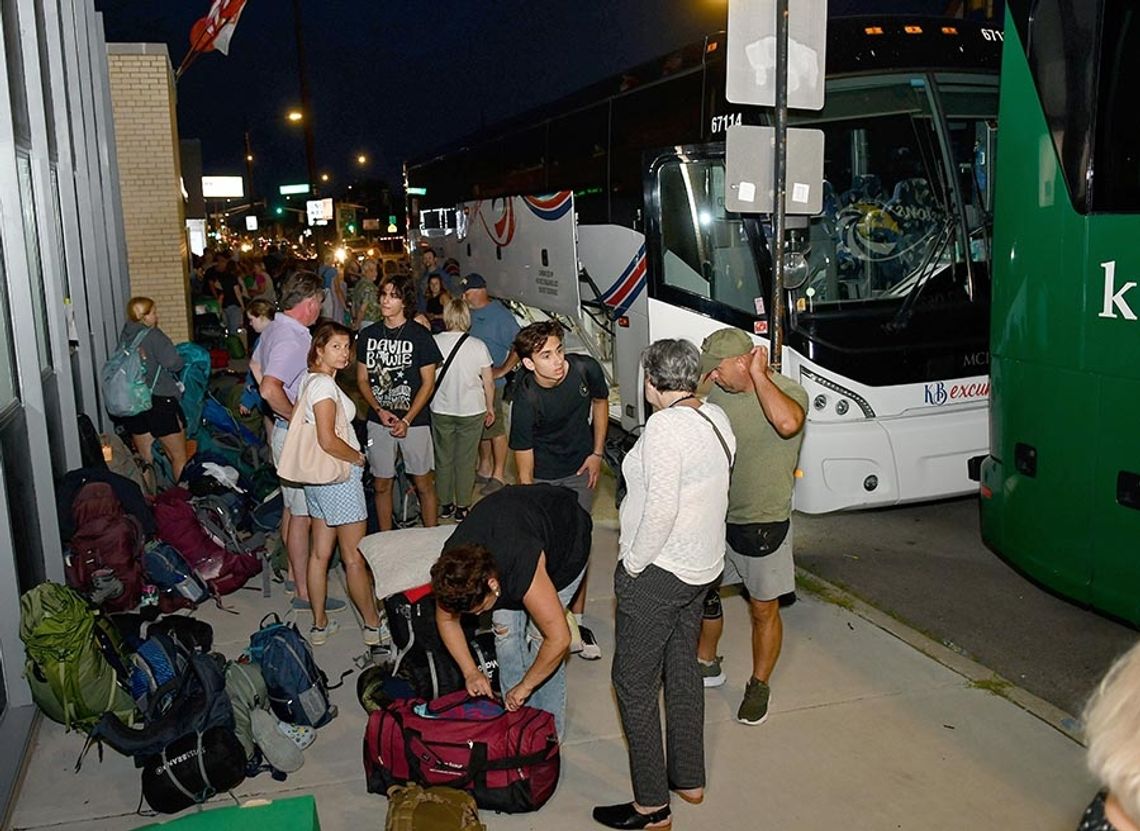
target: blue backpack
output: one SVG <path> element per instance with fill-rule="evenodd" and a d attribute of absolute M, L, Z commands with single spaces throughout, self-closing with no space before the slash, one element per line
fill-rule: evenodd
<path fill-rule="evenodd" d="M 142 567 L 148 581 L 156 587 L 161 595 L 170 599 L 173 606 L 196 606 L 211 596 L 205 584 L 181 554 L 169 543 L 155 541 L 147 545 L 142 557 Z"/>
<path fill-rule="evenodd" d="M 141 712 L 161 714 L 166 712 L 180 683 L 181 676 L 186 672 L 189 662 L 189 654 L 178 644 L 165 634 L 156 633 L 141 642 L 131 660 L 132 667 L 129 678 L 130 694 Z"/>
<path fill-rule="evenodd" d="M 329 702 L 329 689 L 327 676 L 316 664 L 310 646 L 294 624 L 284 624 L 274 612 L 262 619 L 260 627 L 251 637 L 248 651 L 252 661 L 259 665 L 267 687 L 271 708 L 279 719 L 292 724 L 316 727 L 324 726 L 337 715 L 337 708 Z"/>
<path fill-rule="evenodd" d="M 106 409 L 111 416 L 120 417 L 133 416 L 151 409 L 153 386 L 145 382 L 146 368 L 139 346 L 151 329 L 143 327 L 130 342 L 120 341 L 102 369 L 101 378 L 101 387 Z"/>

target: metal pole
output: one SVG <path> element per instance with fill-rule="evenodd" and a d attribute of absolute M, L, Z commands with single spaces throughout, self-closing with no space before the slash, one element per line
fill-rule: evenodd
<path fill-rule="evenodd" d="M 788 0 L 777 0 L 776 7 L 776 57 L 774 191 L 774 262 L 772 295 L 769 311 L 770 363 L 778 372 L 782 365 L 785 260 L 786 193 L 788 90 L 788 77 L 789 7 Z"/>
<path fill-rule="evenodd" d="M 251 208 L 255 198 L 254 191 L 253 168 L 253 162 L 250 131 L 247 128 L 244 132 L 244 139 L 247 180 L 247 195 Z"/>
<path fill-rule="evenodd" d="M 293 6 L 301 101 L 303 117 L 302 123 L 304 134 L 308 180 L 311 194 L 316 194 L 317 183 L 313 123 L 313 116 L 307 80 L 307 70 L 304 46 L 302 21 L 300 0 L 293 0 Z"/>

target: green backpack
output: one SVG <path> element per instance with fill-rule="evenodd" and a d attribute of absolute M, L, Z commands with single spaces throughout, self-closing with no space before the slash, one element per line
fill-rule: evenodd
<path fill-rule="evenodd" d="M 108 620 L 92 611 L 84 599 L 68 587 L 48 582 L 27 591 L 20 599 L 20 636 L 25 645 L 26 657 L 25 673 L 34 701 L 48 717 L 65 725 L 69 730 L 74 727 L 87 732 L 109 710 L 130 724 L 136 715 L 134 702 L 119 680 L 108 656 L 123 668 L 121 638 Z"/>
<path fill-rule="evenodd" d="M 424 789 L 415 783 L 406 786 L 394 785 L 388 789 L 388 807 L 384 831 L 486 831 L 486 826 L 480 822 L 474 798 L 467 792 L 450 787 L 436 786 Z"/>

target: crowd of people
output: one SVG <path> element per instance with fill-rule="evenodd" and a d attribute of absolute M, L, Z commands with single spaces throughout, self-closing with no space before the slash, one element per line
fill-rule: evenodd
<path fill-rule="evenodd" d="M 330 258 L 314 272 L 285 260 L 207 255 L 199 265 L 199 289 L 216 296 L 228 331 L 255 339 L 242 411 L 264 413 L 285 501 L 280 533 L 288 556 L 287 588 L 293 609 L 311 611 L 310 642 L 319 646 L 338 630 L 334 613 L 347 604 L 327 593 L 327 570 L 336 545 L 344 562 L 350 600 L 361 614 L 365 644 L 386 640 L 367 565 L 358 549 L 369 515 L 364 476 L 370 476 L 379 530 L 392 530 L 396 476 L 405 475 L 418 496 L 424 526 L 447 519 L 457 523 L 431 573 L 440 634 L 473 696 L 492 691 L 470 651 L 458 621 L 464 613 L 491 613 L 504 702 L 510 710 L 527 704 L 553 712 L 560 736 L 565 728 L 565 656 L 602 657 L 596 637 L 583 621 L 592 530 L 591 510 L 603 461 L 609 417 L 609 391 L 602 367 L 590 356 L 566 353 L 563 326 L 550 319 L 522 327 L 478 273 L 458 279 L 428 251 L 421 275 L 383 274 L 373 259 L 348 270 Z M 655 341 L 642 354 L 646 400 L 654 410 L 619 471 L 628 489 L 621 508 L 612 681 L 628 745 L 633 801 L 594 809 L 594 820 L 611 828 L 668 828 L 670 791 L 693 804 L 704 799 L 703 688 L 726 683 L 717 649 L 722 627 L 719 586 L 742 583 L 751 618 L 752 667 L 736 717 L 744 725 L 764 723 L 770 704 L 770 680 L 783 643 L 779 600 L 794 591 L 790 499 L 808 399 L 802 387 L 770 369 L 767 352 L 741 330 L 725 328 L 696 345 L 682 340 Z M 155 378 L 155 407 L 130 427 L 140 454 L 158 437 L 173 459 L 186 459 L 174 438 L 183 425 L 167 417 L 162 377 Z M 134 299 L 127 328 L 152 327 L 146 342 L 164 368 L 176 369 L 151 301 Z M 666 733 L 663 746 L 658 698 L 663 687 Z M 507 484 L 508 453 L 513 453 L 516 484 Z"/>

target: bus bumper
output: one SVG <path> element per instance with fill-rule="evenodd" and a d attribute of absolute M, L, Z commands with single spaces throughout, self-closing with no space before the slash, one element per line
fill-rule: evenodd
<path fill-rule="evenodd" d="M 940 411 L 922 410 L 919 414 L 854 422 L 809 422 L 801 451 L 794 504 L 797 510 L 812 514 L 848 509 L 879 507 L 973 494 L 979 486 L 969 478 L 969 459 L 988 453 L 988 408 L 983 406 Z"/>

